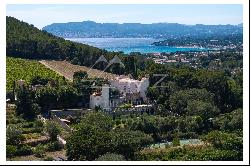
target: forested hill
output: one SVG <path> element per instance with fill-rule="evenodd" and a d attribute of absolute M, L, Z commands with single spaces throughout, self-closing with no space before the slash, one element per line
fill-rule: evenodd
<path fill-rule="evenodd" d="M 100 55 L 105 55 L 110 54 L 106 50 L 102 50 L 94 47 L 82 44 L 69 41 L 59 37 L 57 37 L 45 31 L 42 31 L 32 25 L 19 20 L 13 17 L 8 17 L 7 15 L 6 22 L 6 35 L 7 40 L 6 51 L 8 56 L 32 59 L 46 59 L 69 60 L 79 64 L 80 65 L 84 65 L 88 66 L 97 60 Z"/>
<path fill-rule="evenodd" d="M 242 33 L 242 26 L 238 25 L 205 25 L 201 24 L 191 25 L 187 25 L 175 23 L 155 23 L 151 24 L 131 23 L 125 23 L 121 24 L 115 23 L 97 23 L 93 21 L 85 21 L 81 22 L 57 23 L 51 24 L 44 27 L 43 29 L 57 36 L 68 38 L 73 38 L 96 37 L 142 37 L 165 38 L 171 38 L 187 36 L 194 36 L 199 37 L 199 36 L 222 35 L 235 34 Z"/>

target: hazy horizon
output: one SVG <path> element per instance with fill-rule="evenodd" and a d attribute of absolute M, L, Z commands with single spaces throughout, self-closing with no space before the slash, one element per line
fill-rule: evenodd
<path fill-rule="evenodd" d="M 117 23 L 121 24 L 126 23 L 139 23 L 144 24 L 167 23 L 175 23 L 189 25 L 203 24 L 206 25 L 237 25 L 243 23 L 243 12 L 242 5 L 215 4 L 215 5 L 210 4 L 200 5 L 182 4 L 174 5 L 170 4 L 152 5 L 141 4 L 121 5 L 91 5 L 87 4 L 73 5 L 29 5 L 11 4 L 7 6 L 6 15 L 11 16 L 31 24 L 40 29 L 47 25 L 54 23 L 63 23 L 74 22 L 93 21 L 99 23 Z"/>
<path fill-rule="evenodd" d="M 123 23 L 115 22 L 99 22 L 92 20 L 85 20 L 81 21 L 77 21 L 75 22 L 76 21 L 72 22 L 73 21 L 65 22 L 53 22 L 56 23 L 73 23 L 88 22 L 93 22 L 103 24 L 108 24 L 106 23 L 111 24 L 179 24 L 191 26 L 194 25 L 200 25 L 198 24 L 203 25 L 238 25 L 244 23 L 242 22 L 241 22 L 237 24 L 202 24 L 198 23 L 194 24 L 186 24 L 175 22 L 155 22 L 149 23 L 133 22 L 121 22 Z M 49 23 L 48 25 L 50 25 Z"/>
<path fill-rule="evenodd" d="M 92 20 L 86 20 L 74 22 L 68 21 L 70 22 L 54 22 L 50 24 L 46 25 L 42 27 L 38 27 L 34 25 L 34 24 L 21 19 L 18 20 L 23 21 L 33 25 L 37 28 L 41 29 L 41 30 L 45 27 L 52 24 L 63 23 L 75 23 L 86 22 L 90 21 L 88 22 L 93 22 L 103 24 L 109 23 L 110 24 L 142 24 L 146 25 L 151 24 L 180 24 L 188 26 L 203 25 L 231 25 L 236 26 L 242 24 L 243 24 L 243 22 L 236 24 L 202 24 L 198 23 L 194 24 L 184 24 L 176 22 L 162 22 L 148 23 L 132 22 L 125 22 L 121 23 L 117 22 L 99 22 Z M 14 16 L 7 16 L 9 17 L 13 17 Z M 15 18 L 17 19 L 19 18 L 14 17 Z"/>

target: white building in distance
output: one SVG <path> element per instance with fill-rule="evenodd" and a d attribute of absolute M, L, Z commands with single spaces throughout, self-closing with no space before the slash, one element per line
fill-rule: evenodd
<path fill-rule="evenodd" d="M 90 108 L 94 109 L 96 106 L 100 106 L 103 110 L 104 109 L 108 111 L 110 110 L 109 93 L 109 87 L 110 89 L 109 85 L 106 85 L 106 84 L 102 86 L 102 91 L 100 92 L 95 92 L 91 95 L 90 96 Z"/>
<path fill-rule="evenodd" d="M 109 79 L 110 87 L 107 85 L 102 86 L 102 91 L 93 93 L 90 97 L 90 108 L 94 109 L 96 106 L 100 106 L 103 109 L 107 111 L 108 111 L 112 110 L 110 109 L 116 107 L 123 102 L 126 97 L 129 97 L 131 100 L 131 96 L 135 96 L 135 98 L 141 97 L 144 100 L 148 99 L 146 97 L 146 92 L 149 85 L 149 79 L 147 78 L 143 78 L 140 80 L 136 80 L 129 78 L 125 76 L 119 76 L 114 79 L 110 80 Z M 114 88 L 118 90 L 122 95 L 124 97 L 122 97 L 118 99 L 110 99 L 109 92 L 109 88 Z"/>
<path fill-rule="evenodd" d="M 129 78 L 125 76 L 119 76 L 114 79 L 109 81 L 111 86 L 117 88 L 125 97 L 128 94 L 140 94 L 138 95 L 144 99 L 142 100 L 146 100 L 146 93 L 147 89 L 149 86 L 149 79 L 147 78 L 143 78 L 140 80 L 136 80 Z"/>

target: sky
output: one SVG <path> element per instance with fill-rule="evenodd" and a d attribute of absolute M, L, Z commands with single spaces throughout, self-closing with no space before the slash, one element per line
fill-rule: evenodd
<path fill-rule="evenodd" d="M 62 5 L 64 4 L 56 5 L 52 5 L 34 4 L 30 5 L 18 4 L 8 4 L 6 11 L 6 15 L 11 16 L 34 25 L 35 26 L 40 29 L 47 25 L 54 23 L 77 22 L 91 20 L 100 23 L 160 23 L 177 23 L 190 25 L 199 24 L 215 25 L 222 24 L 231 24 L 235 25 L 243 22 L 243 6 L 236 4 L 202 4 L 198 5 L 190 4 L 184 5 L 186 4 L 158 4 L 152 5 L 142 4 L 138 5 L 132 4 L 131 5 L 125 4 L 120 5 L 100 4 L 94 4 Z"/>

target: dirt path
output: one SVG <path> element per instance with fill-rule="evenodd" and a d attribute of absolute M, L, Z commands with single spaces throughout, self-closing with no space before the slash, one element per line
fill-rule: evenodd
<path fill-rule="evenodd" d="M 48 68 L 56 72 L 60 75 L 63 76 L 70 81 L 73 81 L 73 78 L 74 72 L 79 71 L 86 71 L 89 77 L 94 78 L 94 77 L 98 77 L 108 79 L 113 79 L 119 75 L 117 75 L 105 72 L 103 72 L 99 70 L 95 69 L 91 69 L 87 67 L 84 66 L 74 65 L 66 61 L 45 60 L 41 60 L 40 63 L 44 65 Z"/>

